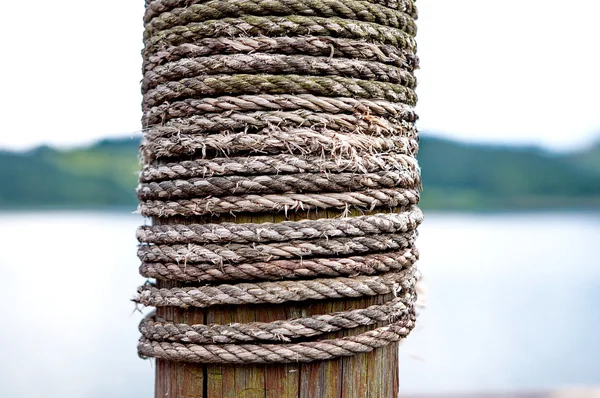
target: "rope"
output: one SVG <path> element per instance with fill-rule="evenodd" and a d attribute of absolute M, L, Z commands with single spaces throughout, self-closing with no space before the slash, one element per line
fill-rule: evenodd
<path fill-rule="evenodd" d="M 354 60 L 364 60 L 378 62 L 402 67 L 411 73 L 418 65 L 418 58 L 412 53 L 397 47 L 385 44 L 371 43 L 353 39 L 308 36 L 300 37 L 284 37 L 222 37 L 198 39 L 193 44 L 187 43 L 162 49 L 148 56 L 144 61 L 143 67 L 144 71 L 152 71 L 160 65 L 185 59 L 191 59 L 210 56 L 232 54 L 249 54 L 253 53 L 291 55 L 302 55 L 327 57 L 332 60 L 338 58 Z"/>
<path fill-rule="evenodd" d="M 200 22 L 228 17 L 252 16 L 282 16 L 301 15 L 310 16 L 317 15 L 325 17 L 335 17 L 373 22 L 383 25 L 401 28 L 412 34 L 416 33 L 416 26 L 413 18 L 398 10 L 365 1 L 345 0 L 315 0 L 311 1 L 301 0 L 272 0 L 268 2 L 257 0 L 248 0 L 232 2 L 225 2 L 216 0 L 206 2 L 191 4 L 178 8 L 172 8 L 157 15 L 151 16 L 146 15 L 146 22 L 145 27 L 148 34 L 173 27 L 185 25 L 195 22 Z"/>
<path fill-rule="evenodd" d="M 416 172 L 407 172 L 387 171 L 379 173 L 370 173 L 359 175 L 352 173 L 345 173 L 326 175 L 294 174 L 284 175 L 244 176 L 193 178 L 186 180 L 174 180 L 151 183 L 142 183 L 138 189 L 138 196 L 141 200 L 190 198 L 199 195 L 207 195 L 216 196 L 242 194 L 251 194 L 275 192 L 319 192 L 323 191 L 336 192 L 343 192 L 351 190 L 405 187 L 412 187 L 420 184 L 420 174 Z"/>
<path fill-rule="evenodd" d="M 392 272 L 375 276 L 365 276 L 289 281 L 278 281 L 254 283 L 224 284 L 213 286 L 183 287 L 166 289 L 155 287 L 152 283 L 147 283 L 139 288 L 135 301 L 146 306 L 163 307 L 168 306 L 186 308 L 192 307 L 203 308 L 218 305 L 268 304 L 279 304 L 287 302 L 344 298 L 353 298 L 365 296 L 373 296 L 389 294 L 396 294 L 402 289 L 413 289 L 415 281 L 415 268 L 410 268 L 400 272 Z"/>
<path fill-rule="evenodd" d="M 417 11 L 413 0 L 146 0 L 142 94 L 144 140 L 140 149 L 143 166 L 137 191 L 142 216 L 153 217 L 155 225 L 138 228 L 140 275 L 155 279 L 138 288 L 135 303 L 159 308 L 140 323 L 139 355 L 173 361 L 228 364 L 310 362 L 365 353 L 404 339 L 415 326 L 419 272 L 416 266 L 419 254 L 414 244 L 423 215 L 417 206 L 422 181 L 417 161 L 418 141 L 414 71 L 418 68 L 415 39 Z M 281 319 L 266 323 L 184 324 L 161 317 L 163 308 L 199 309 L 226 305 L 268 305 L 379 296 L 392 297 L 368 307 L 295 319 Z M 211 221 L 232 214 L 244 215 L 245 223 Z M 294 212 L 298 221 L 283 220 Z M 344 332 L 344 337 L 330 338 L 334 332 Z M 317 220 L 307 216 L 316 210 Z M 368 331 L 356 334 L 358 326 Z"/>
<path fill-rule="evenodd" d="M 255 342 L 285 342 L 319 336 L 336 331 L 355 328 L 361 326 L 370 326 L 380 322 L 386 322 L 393 321 L 408 313 L 414 301 L 414 297 L 408 294 L 402 297 L 397 297 L 382 305 L 375 305 L 368 308 L 334 313 L 303 318 L 265 323 L 256 322 L 247 324 L 235 323 L 224 325 L 217 324 L 207 325 L 199 324 L 193 325 L 177 324 L 160 319 L 153 313 L 140 323 L 140 331 L 145 338 L 160 341 L 202 344 L 229 344 Z"/>
<path fill-rule="evenodd" d="M 238 54 L 234 55 L 216 55 L 211 57 L 193 58 L 188 58 L 157 67 L 146 73 L 142 83 L 142 91 L 146 92 L 170 81 L 179 78 L 190 78 L 200 75 L 236 74 L 305 74 L 321 76 L 341 76 L 395 83 L 414 88 L 416 84 L 416 79 L 410 72 L 395 66 L 368 61 L 337 59 L 336 58 L 286 55 L 256 54 L 245 55 Z"/>
<path fill-rule="evenodd" d="M 145 92 L 143 104 L 146 109 L 170 101 L 199 96 L 211 96 L 248 93 L 255 94 L 265 93 L 270 94 L 284 94 L 289 92 L 327 96 L 345 96 L 363 98 L 381 98 L 391 101 L 397 101 L 406 102 L 411 105 L 416 104 L 416 95 L 412 89 L 415 85 L 414 80 L 409 80 L 400 84 L 393 84 L 379 81 L 361 80 L 337 76 L 308 76 L 288 74 L 284 75 L 262 75 L 240 74 L 232 75 L 221 74 L 217 75 L 202 75 L 198 77 L 185 78 L 178 81 L 169 81 Z"/>
<path fill-rule="evenodd" d="M 370 352 L 377 348 L 385 347 L 391 343 L 400 341 L 408 335 L 415 323 L 415 316 L 411 314 L 405 316 L 388 326 L 380 328 L 354 336 L 350 336 L 341 338 L 294 344 L 241 344 L 203 345 L 163 342 L 141 338 L 138 348 L 139 355 L 143 357 L 153 357 L 173 361 L 179 361 L 203 363 L 213 363 L 242 364 L 253 363 L 257 364 L 310 362 L 318 360 L 325 360 Z"/>
<path fill-rule="evenodd" d="M 402 30 L 373 23 L 337 18 L 310 17 L 296 15 L 287 17 L 267 16 L 247 16 L 236 18 L 228 18 L 190 24 L 156 32 L 146 32 L 144 41 L 145 47 L 143 55 L 156 52 L 165 46 L 174 46 L 189 43 L 195 44 L 196 40 L 208 38 L 226 37 L 265 36 L 269 37 L 286 36 L 292 37 L 301 36 L 333 37 L 338 38 L 357 39 L 395 46 L 414 53 L 416 49 L 416 43 L 413 35 Z"/>
<path fill-rule="evenodd" d="M 146 10 L 144 18 L 144 22 L 148 22 L 162 13 L 168 12 L 176 8 L 189 6 L 206 1 L 207 0 L 155 0 L 157 1 L 145 0 Z M 415 5 L 414 0 L 365 0 L 375 4 L 379 4 L 395 10 L 399 10 L 404 12 L 415 18 L 417 17 L 417 11 Z"/>
<path fill-rule="evenodd" d="M 417 117 L 413 108 L 405 104 L 391 102 L 379 99 L 360 99 L 339 97 L 335 98 L 322 97 L 311 95 L 276 95 L 261 94 L 252 96 L 242 95 L 237 97 L 195 98 L 158 105 L 147 110 L 143 120 L 147 125 L 155 125 L 177 117 L 188 117 L 213 112 L 250 111 L 279 110 L 304 110 L 316 112 L 326 112 L 332 114 L 348 113 L 360 115 L 363 117 L 373 115 L 393 116 L 399 118 L 405 118 L 410 122 L 416 121 Z"/>
<path fill-rule="evenodd" d="M 345 238 L 339 238 L 312 240 L 296 240 L 280 243 L 254 244 L 230 244 L 225 246 L 213 244 L 161 245 L 144 245 L 139 248 L 138 253 L 140 260 L 148 262 L 175 262 L 188 264 L 193 263 L 208 263 L 214 265 L 221 265 L 225 263 L 236 264 L 242 263 L 307 257 L 351 255 L 395 249 L 403 249 L 411 246 L 414 242 L 414 233 L 406 235 L 391 234 Z"/>
<path fill-rule="evenodd" d="M 338 173 L 343 172 L 368 173 L 397 170 L 405 170 L 410 173 L 420 172 L 418 166 L 413 157 L 404 154 L 386 153 L 388 154 L 365 155 L 355 159 L 337 159 L 333 160 L 311 155 L 297 156 L 292 154 L 268 156 L 230 157 L 224 158 L 186 160 L 178 162 L 153 165 L 145 165 L 140 175 L 140 182 L 144 183 L 189 178 L 220 176 L 253 175 L 273 175 L 299 173 Z"/>
<path fill-rule="evenodd" d="M 274 260 L 263 262 L 232 264 L 221 264 L 217 267 L 210 263 L 190 264 L 186 262 L 141 263 L 140 274 L 146 277 L 185 282 L 241 280 L 264 280 L 295 279 L 311 277 L 329 277 L 363 275 L 373 275 L 378 273 L 404 269 L 414 264 L 418 258 L 418 252 L 413 247 L 402 251 L 341 258 L 327 258 L 280 260 Z"/>
<path fill-rule="evenodd" d="M 214 224 L 170 225 L 145 226 L 138 228 L 137 237 L 141 243 L 150 244 L 224 243 L 233 243 L 284 242 L 293 240 L 338 238 L 395 233 L 403 233 L 415 230 L 423 219 L 423 214 L 418 208 L 414 207 L 410 211 L 401 213 L 389 213 L 340 219 L 303 220 L 298 222 L 286 221 L 278 223 L 244 224 L 226 223 Z"/>
<path fill-rule="evenodd" d="M 360 132 L 370 135 L 395 135 L 404 133 L 411 136 L 416 136 L 416 130 L 413 124 L 399 119 L 371 116 L 367 119 L 353 115 L 334 115 L 322 113 L 316 113 L 301 111 L 284 112 L 276 111 L 265 111 L 248 113 L 236 112 L 229 112 L 228 116 L 224 117 L 220 114 L 209 114 L 201 116 L 194 116 L 183 119 L 177 119 L 167 122 L 161 126 L 156 126 L 146 130 L 148 139 L 152 139 L 177 134 L 201 133 L 242 130 L 247 131 L 254 131 L 266 128 L 273 124 L 281 128 L 286 127 L 296 127 L 311 126 L 315 129 L 323 128 L 344 133 Z"/>
<path fill-rule="evenodd" d="M 310 128 L 304 128 L 285 130 L 275 126 L 261 131 L 261 134 L 239 133 L 226 133 L 215 135 L 189 134 L 181 133 L 166 137 L 153 138 L 148 135 L 140 150 L 145 162 L 151 162 L 160 157 L 165 158 L 200 154 L 204 157 L 218 155 L 265 154 L 276 154 L 287 152 L 291 154 L 314 155 L 330 155 L 338 158 L 342 156 L 355 158 L 376 152 L 388 152 L 414 155 L 417 151 L 418 143 L 415 138 L 398 136 L 384 137 L 371 136 L 360 133 L 343 134 L 332 131 L 316 131 Z"/>
<path fill-rule="evenodd" d="M 268 212 L 277 213 L 302 210 L 307 211 L 321 209 L 331 209 L 346 210 L 353 208 L 365 211 L 380 208 L 408 207 L 417 204 L 419 199 L 419 192 L 415 189 L 381 189 L 383 190 L 349 192 L 343 193 L 309 194 L 251 195 L 230 196 L 214 198 L 197 198 L 172 201 L 149 200 L 141 202 L 139 208 L 142 215 L 148 217 L 199 216 L 236 212 L 263 213 Z"/>

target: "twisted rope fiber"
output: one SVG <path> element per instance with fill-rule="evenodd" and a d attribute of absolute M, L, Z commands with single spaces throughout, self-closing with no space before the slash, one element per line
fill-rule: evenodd
<path fill-rule="evenodd" d="M 401 11 L 365 1 L 352 0 L 272 0 L 268 2 L 261 0 L 249 0 L 227 1 L 213 0 L 206 2 L 188 5 L 181 8 L 174 8 L 151 19 L 145 24 L 146 34 L 151 35 L 156 32 L 178 26 L 187 25 L 191 23 L 200 22 L 228 17 L 257 16 L 290 16 L 301 15 L 308 16 L 333 17 L 370 22 L 401 29 L 412 35 L 416 35 L 416 25 L 414 19 Z"/>
<path fill-rule="evenodd" d="M 226 263 L 239 263 L 263 261 L 270 261 L 282 259 L 327 256 L 350 255 L 394 249 L 401 249 L 409 247 L 414 243 L 414 233 L 407 234 L 397 234 L 366 236 L 349 238 L 337 238 L 306 241 L 292 241 L 280 243 L 253 244 L 249 245 L 241 244 L 230 244 L 226 246 L 212 244 L 162 245 L 141 245 L 138 251 L 138 256 L 142 261 L 153 262 L 168 262 L 173 261 L 186 264 L 195 263 L 207 263 L 215 265 L 220 265 Z"/>
<path fill-rule="evenodd" d="M 347 210 L 351 208 L 362 210 L 371 210 L 381 207 L 393 208 L 398 207 L 409 207 L 417 204 L 419 200 L 419 191 L 415 189 L 383 189 L 379 190 L 350 192 L 344 193 L 303 194 L 257 195 L 249 195 L 231 196 L 216 198 L 199 198 L 171 201 L 150 200 L 141 202 L 139 209 L 141 214 L 146 217 L 196 216 L 211 215 L 221 213 L 250 212 L 257 213 L 272 212 L 277 213 L 302 210 L 306 211 L 318 209 L 332 209 Z"/>
<path fill-rule="evenodd" d="M 414 295 L 407 294 L 403 296 L 395 298 L 381 305 L 374 305 L 364 309 L 346 311 L 295 319 L 284 320 L 267 323 L 255 322 L 246 324 L 240 323 L 231 323 L 226 325 L 214 324 L 207 325 L 201 324 L 190 325 L 184 324 L 177 324 L 158 319 L 155 314 L 151 314 L 140 323 L 140 331 L 145 338 L 160 341 L 164 341 L 199 344 L 230 344 L 254 342 L 288 342 L 309 337 L 313 337 L 341 330 L 373 325 L 379 322 L 387 322 L 394 321 L 408 313 L 415 300 Z"/>
<path fill-rule="evenodd" d="M 414 207 L 409 211 L 401 213 L 387 213 L 338 219 L 303 220 L 298 222 L 290 221 L 257 224 L 249 223 L 240 224 L 232 223 L 208 224 L 143 226 L 138 229 L 137 236 L 139 242 L 150 244 L 222 243 L 233 243 L 284 242 L 294 240 L 350 237 L 396 233 L 403 233 L 415 230 L 424 218 L 420 209 Z"/>
<path fill-rule="evenodd" d="M 140 355 L 178 361 L 210 363 L 268 363 L 305 362 L 321 360 L 367 352 L 404 338 L 414 326 L 414 310 L 388 326 L 379 328 L 359 335 L 336 339 L 294 344 L 245 344 L 207 345 L 185 344 L 150 340 L 144 337 L 140 340 L 139 351 Z M 352 280 L 341 278 L 298 282 L 309 289 L 299 290 L 288 282 L 282 282 L 254 284 L 222 285 L 215 287 L 157 289 L 147 285 L 140 288 L 136 302 L 151 302 L 156 306 L 181 306 L 185 308 L 190 305 L 202 307 L 227 303 L 247 303 L 299 301 L 321 297 L 355 297 L 397 292 L 401 289 L 414 290 L 415 277 L 413 268 L 412 272 L 399 274 L 395 273 L 373 278 L 359 277 Z M 335 314 L 331 315 L 339 320 L 346 316 Z"/>
<path fill-rule="evenodd" d="M 199 308 L 227 305 L 257 305 L 393 295 L 387 302 L 366 308 L 267 323 L 196 325 L 174 323 L 151 314 L 140 324 L 139 356 L 176 361 L 224 364 L 310 362 L 364 353 L 403 339 L 415 325 L 416 285 L 420 275 L 415 265 L 419 254 L 414 244 L 423 215 L 417 207 L 422 178 L 416 158 L 418 142 L 414 69 L 418 68 L 415 39 L 417 11 L 413 0 L 146 0 L 142 87 L 144 140 L 140 149 L 143 164 L 138 193 L 140 214 L 170 223 L 138 228 L 140 274 L 158 281 L 140 286 L 133 301 L 144 306 L 162 307 Z M 227 214 L 288 216 L 291 211 L 342 211 L 342 218 L 275 222 L 202 224 L 210 218 Z M 368 326 L 367 332 L 329 340 L 326 334 Z M 357 211 L 370 213 L 351 217 Z"/>
<path fill-rule="evenodd" d="M 412 291 L 416 282 L 416 271 L 413 266 L 399 272 L 391 272 L 380 275 L 315 279 L 306 280 L 274 281 L 255 283 L 223 284 L 212 286 L 165 288 L 159 289 L 149 282 L 138 288 L 138 293 L 134 298 L 135 302 L 146 306 L 163 307 L 168 306 L 186 308 L 192 307 L 203 308 L 218 305 L 268 304 L 279 304 L 287 302 L 297 302 L 309 300 L 318 300 L 394 294 L 405 290 Z"/>
<path fill-rule="evenodd" d="M 295 174 L 279 175 L 194 178 L 187 180 L 175 180 L 141 184 L 138 188 L 137 195 L 140 200 L 181 199 L 187 199 L 202 195 L 218 196 L 227 195 L 270 193 L 290 193 L 294 192 L 303 193 L 328 191 L 329 192 L 343 192 L 351 190 L 389 188 L 400 187 L 409 188 L 420 185 L 420 174 L 416 172 L 387 171 L 379 173 L 372 173 L 360 175 L 352 173 L 345 173 L 325 175 Z"/>
<path fill-rule="evenodd" d="M 277 155 L 273 156 L 258 156 L 205 159 L 200 159 L 155 165 L 145 165 L 140 175 L 140 183 L 157 182 L 170 180 L 218 176 L 260 175 L 271 175 L 305 173 L 332 173 L 351 172 L 370 173 L 383 171 L 404 170 L 410 172 L 418 172 L 419 168 L 414 158 L 404 154 L 386 153 L 388 154 L 364 155 L 357 159 L 342 159 L 333 160 L 316 156 Z"/>
<path fill-rule="evenodd" d="M 211 151 L 216 157 L 220 154 L 227 156 L 245 154 L 278 154 L 285 152 L 292 154 L 331 156 L 335 158 L 343 157 L 356 159 L 364 154 L 374 154 L 378 152 L 389 152 L 415 155 L 418 149 L 418 142 L 416 138 L 396 136 L 375 136 L 358 133 L 347 134 L 323 129 L 319 131 L 311 128 L 304 128 L 282 129 L 274 126 L 260 130 L 260 134 L 244 133 L 230 133 L 224 132 L 220 135 L 204 134 L 176 134 L 166 137 L 145 137 L 140 149 L 144 161 L 149 163 L 159 158 L 165 158 L 201 154 L 205 159 Z"/>
<path fill-rule="evenodd" d="M 410 87 L 416 87 L 416 80 L 413 74 L 400 67 L 370 61 L 337 59 L 339 58 L 268 54 L 252 54 L 246 55 L 237 54 L 233 55 L 217 55 L 209 57 L 193 58 L 187 58 L 160 66 L 146 72 L 142 84 L 142 92 L 146 92 L 160 85 L 177 79 L 192 78 L 201 75 L 234 74 L 303 74 L 319 76 L 340 76 L 401 84 Z"/>
<path fill-rule="evenodd" d="M 370 352 L 377 348 L 385 347 L 393 342 L 397 342 L 405 338 L 414 327 L 416 318 L 414 314 L 410 314 L 387 326 L 383 327 L 357 335 L 335 339 L 293 344 L 237 344 L 203 345 L 163 342 L 141 338 L 138 347 L 138 352 L 143 358 L 153 357 L 173 361 L 179 361 L 203 363 L 225 363 L 232 364 L 255 363 L 287 363 L 310 362 L 318 360 L 325 360 Z"/>
<path fill-rule="evenodd" d="M 164 48 L 154 54 L 149 54 L 143 65 L 144 72 L 153 71 L 161 65 L 182 60 L 219 55 L 260 53 L 265 54 L 296 55 L 306 55 L 320 57 L 364 60 L 378 62 L 403 67 L 407 72 L 412 72 L 418 67 L 418 59 L 416 55 L 406 50 L 389 45 L 365 42 L 360 40 L 328 37 L 314 37 L 310 36 L 292 37 L 282 36 L 284 37 L 239 37 L 235 38 L 223 37 L 198 39 L 194 42 Z"/>
<path fill-rule="evenodd" d="M 259 75 L 241 74 L 231 75 L 221 74 L 187 78 L 177 81 L 170 81 L 147 91 L 144 96 L 143 104 L 146 110 L 167 101 L 179 100 L 191 97 L 202 96 L 215 96 L 229 94 L 258 94 L 262 93 L 275 94 L 283 94 L 291 92 L 301 94 L 308 94 L 328 96 L 346 96 L 364 98 L 382 98 L 392 101 L 406 102 L 411 105 L 416 104 L 416 94 L 412 89 L 415 83 L 411 80 L 404 82 L 406 85 L 366 80 L 361 80 L 337 76 L 306 76 L 290 74 L 274 75 Z"/>
<path fill-rule="evenodd" d="M 400 119 L 368 115 L 351 115 L 345 114 L 335 115 L 305 111 L 293 111 L 289 112 L 273 111 L 251 112 L 236 112 L 232 111 L 225 117 L 219 113 L 193 116 L 187 118 L 171 120 L 159 126 L 155 126 L 145 129 L 147 140 L 165 136 L 185 134 L 214 133 L 226 131 L 230 133 L 243 131 L 248 132 L 260 131 L 271 126 L 276 126 L 281 129 L 298 128 L 311 126 L 313 130 L 325 129 L 345 133 L 354 133 L 358 132 L 368 135 L 403 135 L 411 137 L 417 136 L 417 131 L 414 124 Z"/>
<path fill-rule="evenodd" d="M 399 29 L 384 26 L 373 23 L 334 18 L 295 16 L 280 17 L 272 16 L 262 17 L 246 16 L 238 18 L 229 18 L 189 24 L 157 32 L 152 35 L 145 33 L 145 43 L 144 55 L 157 52 L 167 47 L 188 43 L 207 38 L 229 37 L 264 36 L 270 37 L 283 36 L 320 36 L 353 39 L 357 39 L 391 45 L 402 48 L 414 53 L 416 49 L 416 44 L 414 36 Z"/>
<path fill-rule="evenodd" d="M 228 96 L 213 98 L 193 98 L 180 101 L 166 103 L 149 109 L 145 111 L 143 121 L 147 126 L 163 123 L 174 118 L 193 116 L 213 112 L 284 110 L 309 110 L 315 112 L 325 112 L 333 114 L 348 113 L 359 113 L 367 115 L 391 116 L 411 122 L 415 122 L 417 118 L 413 107 L 400 103 L 396 103 L 378 99 L 360 99 L 339 97 L 335 98 L 321 97 L 308 94 L 302 95 L 291 95 L 285 94 L 279 95 L 259 94 L 257 95 L 242 95 L 235 97 Z"/>
<path fill-rule="evenodd" d="M 195 4 L 199 4 L 207 2 L 207 0 L 159 0 L 155 1 L 149 0 L 145 0 L 146 10 L 144 17 L 144 22 L 148 23 L 154 18 L 159 15 L 170 11 L 176 8 L 181 8 L 190 6 Z M 415 19 L 417 18 L 417 9 L 415 5 L 415 0 L 366 0 L 373 4 L 378 4 L 396 10 L 403 11 Z"/>
<path fill-rule="evenodd" d="M 340 258 L 321 258 L 281 260 L 271 260 L 267 262 L 262 262 L 235 264 L 221 264 L 217 266 L 208 263 L 192 264 L 184 262 L 170 263 L 151 263 L 143 262 L 140 267 L 140 274 L 145 277 L 186 282 L 198 282 L 242 280 L 252 281 L 257 280 L 274 280 L 324 277 L 334 277 L 364 275 L 373 275 L 384 272 L 404 269 L 414 264 L 418 258 L 418 251 L 413 247 L 400 252 L 382 253 Z"/>
<path fill-rule="evenodd" d="M 386 214 L 353 218 L 337 221 L 328 219 L 316 221 L 289 222 L 273 224 L 229 224 L 165 226 L 145 227 L 138 231 L 139 240 L 168 243 L 168 245 L 141 246 L 139 253 L 142 263 L 140 273 L 147 277 L 184 281 L 279 279 L 288 278 L 354 275 L 360 274 L 368 275 L 402 269 L 413 264 L 418 259 L 418 252 L 412 247 L 414 235 L 396 235 L 388 233 L 414 231 L 423 218 L 419 210 L 410 213 L 402 213 L 395 216 Z M 402 247 L 409 247 L 402 251 L 367 255 L 363 257 L 305 259 L 315 255 L 343 255 L 366 252 L 388 250 Z M 284 245 L 270 243 L 266 245 L 196 245 L 191 243 L 216 241 L 222 243 L 236 241 L 261 242 L 288 242 Z M 350 235 L 355 239 L 333 238 L 326 240 L 300 240 L 305 239 Z M 289 258 L 300 257 L 300 260 L 291 260 L 278 261 L 279 258 Z M 250 264 L 240 264 L 244 261 L 258 261 Z M 188 246 L 175 244 L 181 242 Z"/>

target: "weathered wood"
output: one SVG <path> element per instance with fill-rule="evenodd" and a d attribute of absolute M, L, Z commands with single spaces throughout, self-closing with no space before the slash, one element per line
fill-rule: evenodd
<path fill-rule="evenodd" d="M 398 362 L 398 344 L 392 344 L 368 354 L 328 361 L 305 364 L 241 366 L 222 366 L 173 363 L 157 359 L 155 398 L 368 398 L 397 398 L 399 389 Z M 391 298 L 382 296 L 345 300 L 338 300 L 272 305 L 225 306 L 203 309 L 158 308 L 158 316 L 174 322 L 199 323 L 264 322 L 362 308 L 383 302 Z M 284 220 L 283 216 L 264 215 L 243 215 L 212 218 L 209 222 L 278 222 Z M 328 338 L 360 333 L 383 325 L 376 325 L 328 334 Z M 308 214 L 289 215 L 291 219 L 330 217 L 339 215 L 312 212 Z M 179 223 L 207 222 L 205 218 L 170 220 Z M 175 287 L 174 282 L 158 281 L 159 287 Z M 156 223 L 167 223 L 170 221 L 156 219 Z"/>

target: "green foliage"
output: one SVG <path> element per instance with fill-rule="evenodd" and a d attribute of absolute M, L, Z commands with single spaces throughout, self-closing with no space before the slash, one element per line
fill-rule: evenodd
<path fill-rule="evenodd" d="M 600 206 L 600 169 L 593 166 L 593 162 L 600 163 L 600 151 L 591 152 L 584 157 L 579 154 L 558 154 L 546 152 L 536 148 L 522 148 L 463 144 L 435 138 L 424 138 L 421 143 L 419 156 L 424 184 L 423 201 L 424 207 L 469 209 L 484 208 L 547 207 L 563 207 Z"/>
<path fill-rule="evenodd" d="M 600 140 L 596 144 L 585 150 L 571 155 L 567 158 L 571 163 L 580 169 L 589 172 L 600 174 Z"/>
<path fill-rule="evenodd" d="M 519 148 L 463 144 L 426 136 L 421 139 L 419 158 L 422 169 L 424 185 L 422 204 L 424 208 L 445 209 L 484 209 L 561 207 L 566 208 L 585 207 L 600 207 L 600 145 L 579 153 L 562 155 L 545 152 L 535 148 Z M 0 208 L 69 207 L 93 207 L 126 206 L 133 208 L 136 204 L 135 189 L 139 167 L 137 152 L 140 139 L 105 140 L 87 148 L 60 151 L 45 146 L 26 153 L 0 152 Z"/>
<path fill-rule="evenodd" d="M 137 155 L 138 139 L 131 140 L 105 141 L 85 149 L 59 151 L 46 147 L 41 147 L 29 152 L 20 154 L 14 153 L 0 152 L 0 207 L 79 207 L 134 206 L 136 201 L 134 189 L 137 183 L 137 174 L 139 167 Z"/>

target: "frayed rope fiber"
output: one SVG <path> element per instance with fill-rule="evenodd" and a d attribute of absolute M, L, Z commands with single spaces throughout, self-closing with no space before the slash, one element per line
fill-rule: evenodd
<path fill-rule="evenodd" d="M 180 362 L 240 364 L 311 362 L 365 353 L 405 339 L 416 323 L 418 269 L 417 228 L 424 218 L 418 206 L 421 183 L 420 169 L 416 160 L 418 142 L 414 70 L 418 68 L 415 42 L 417 10 L 413 0 L 146 0 L 142 87 L 144 139 L 140 150 L 143 166 L 137 192 L 142 216 L 153 217 L 154 225 L 138 228 L 140 274 L 158 280 L 139 287 L 134 302 L 159 308 L 140 323 L 139 356 Z M 175 307 L 185 309 L 229 305 L 266 305 L 383 296 L 392 297 L 366 308 L 267 322 L 219 324 L 181 324 L 159 317 L 160 308 Z M 294 212 L 294 219 L 278 222 L 218 222 L 220 217 L 231 221 L 231 215 L 286 218 Z M 318 219 L 299 217 L 310 210 L 318 213 Z M 328 334 L 345 331 L 345 337 L 333 338 Z M 356 335 L 358 327 L 368 330 Z"/>

